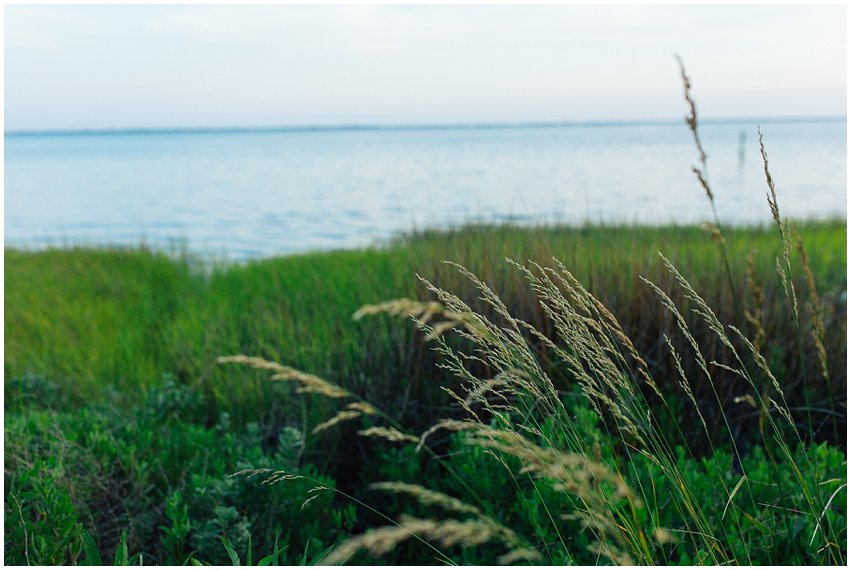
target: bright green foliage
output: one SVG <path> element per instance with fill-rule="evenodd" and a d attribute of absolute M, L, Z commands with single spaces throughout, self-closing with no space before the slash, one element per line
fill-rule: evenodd
<path fill-rule="evenodd" d="M 57 484 L 56 471 L 60 469 L 55 458 L 37 460 L 30 469 L 23 470 L 10 482 L 5 510 L 6 546 L 6 562 L 15 561 L 22 564 L 52 565 L 72 563 L 81 560 L 83 552 L 82 528 L 78 521 L 78 514 L 68 491 Z"/>
<path fill-rule="evenodd" d="M 191 528 L 187 507 L 179 491 L 176 491 L 166 498 L 164 513 L 170 524 L 159 526 L 162 533 L 160 540 L 166 552 L 175 560 L 186 560 L 185 548 Z"/>
<path fill-rule="evenodd" d="M 297 465 L 302 438 L 298 429 L 284 426 L 275 441 L 264 441 L 265 434 L 255 423 L 234 431 L 224 412 L 218 424 L 208 427 L 198 422 L 200 396 L 191 389 L 167 379 L 163 388 L 149 390 L 143 403 L 126 412 L 95 404 L 69 412 L 25 407 L 5 417 L 7 492 L 5 504 L 6 562 L 42 564 L 97 563 L 96 559 L 130 563 L 128 552 L 140 552 L 148 563 L 181 564 L 191 556 L 209 563 L 225 563 L 230 559 L 221 539 L 240 551 L 272 552 L 276 543 L 281 563 L 295 563 L 309 540 L 329 544 L 355 522 L 352 508 L 333 509 L 330 495 L 320 497 L 302 511 L 301 505 L 313 485 L 334 485 L 308 465 Z M 266 486 L 255 478 L 230 476 L 240 469 L 289 468 L 308 477 Z M 338 521 L 332 528 L 327 521 Z"/>

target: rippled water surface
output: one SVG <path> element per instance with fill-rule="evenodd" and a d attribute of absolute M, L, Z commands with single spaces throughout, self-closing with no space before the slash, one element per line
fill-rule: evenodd
<path fill-rule="evenodd" d="M 5 135 L 5 245 L 36 248 L 50 244 L 136 244 L 143 239 L 157 246 L 184 239 L 192 250 L 245 258 L 364 244 L 414 228 L 454 225 L 472 221 L 511 221 L 520 223 L 604 221 L 653 223 L 702 221 L 709 218 L 708 204 L 690 169 L 697 158 L 689 132 L 684 124 L 352 130 Z M 762 122 L 762 126 L 783 213 L 800 218 L 842 216 L 846 213 L 846 122 Z M 722 221 L 735 223 L 766 222 L 765 187 L 754 122 L 704 123 L 701 131 Z"/>

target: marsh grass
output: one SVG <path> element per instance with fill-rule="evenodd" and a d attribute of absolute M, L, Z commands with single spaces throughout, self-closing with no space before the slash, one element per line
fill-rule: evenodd
<path fill-rule="evenodd" d="M 445 418 L 420 435 L 418 446 L 440 463 L 445 460 L 428 446 L 432 435 L 445 431 L 463 434 L 465 445 L 484 449 L 517 481 L 527 478 L 556 492 L 564 502 L 548 506 L 546 525 L 551 525 L 559 535 L 562 548 L 568 549 L 561 520 L 578 520 L 582 529 L 594 537 L 588 548 L 613 564 L 652 564 L 670 560 L 672 544 L 685 549 L 694 562 L 716 564 L 747 564 L 771 559 L 771 553 L 743 548 L 766 530 L 758 522 L 770 508 L 804 515 L 809 551 L 802 554 L 803 561 L 844 564 L 845 527 L 825 515 L 845 485 L 840 481 L 828 482 L 810 460 L 799 463 L 799 450 L 804 444 L 782 387 L 759 350 L 735 325 L 724 325 L 710 306 L 668 259 L 661 255 L 661 263 L 691 309 L 726 349 L 729 364 L 706 360 L 679 306 L 653 281 L 644 280 L 674 319 L 707 383 L 714 388 L 712 367 L 734 375 L 749 389 L 744 399 L 763 412 L 775 470 L 794 473 L 795 495 L 791 502 L 788 488 L 770 504 L 758 501 L 752 486 L 765 482 L 752 480 L 726 411 L 715 393 L 726 431 L 721 437 L 709 432 L 680 357 L 669 338 L 664 337 L 678 370 L 679 384 L 700 419 L 714 459 L 717 446 L 732 449 L 733 464 L 710 459 L 709 490 L 724 509 L 710 512 L 690 484 L 677 450 L 684 450 L 691 462 L 700 458 L 682 432 L 667 432 L 662 426 L 677 413 L 669 405 L 647 365 L 611 311 L 583 287 L 562 263 L 551 267 L 506 261 L 528 281 L 555 333 L 548 336 L 514 315 L 490 286 L 458 264 L 449 264 L 474 286 L 492 317 L 485 316 L 459 297 L 422 279 L 437 300 L 424 304 L 401 300 L 363 308 L 356 316 L 385 311 L 412 318 L 442 357 L 440 365 L 459 380 L 457 387 L 445 389 L 460 411 L 460 419 Z M 327 563 L 347 562 L 361 549 L 381 557 L 412 536 L 437 548 L 470 547 L 496 542 L 506 550 L 497 562 L 546 560 L 535 541 L 516 535 L 477 507 L 411 483 L 385 481 L 372 487 L 413 496 L 423 505 L 470 515 L 467 519 L 400 517 L 394 524 L 369 531 L 342 544 L 327 557 Z M 606 457 L 588 441 L 542 363 L 540 345 L 564 368 L 622 449 Z M 663 519 L 637 515 L 656 502 L 658 493 L 673 501 L 677 528 L 663 526 Z M 371 428 L 359 433 L 401 442 L 417 439 L 397 426 Z M 650 491 L 636 466 L 641 458 L 653 464 L 663 475 Z M 238 355 L 222 360 L 274 371 L 276 365 Z M 440 331 L 425 321 L 437 314 L 450 315 L 452 320 L 439 323 Z M 458 349 L 446 340 L 450 335 L 464 339 L 464 349 Z M 463 487 L 464 477 L 447 467 L 447 475 Z M 761 389 L 754 370 L 769 380 L 770 390 Z M 566 559 L 582 558 L 579 552 L 564 552 Z M 822 487 L 833 484 L 828 498 Z M 490 371 L 487 375 L 475 374 L 474 369 Z"/>
<path fill-rule="evenodd" d="M 402 420 L 427 428 L 446 401 L 438 387 L 452 379 L 434 366 L 436 358 L 420 334 L 383 315 L 352 322 L 351 317 L 360 307 L 395 298 L 424 299 L 428 291 L 410 276 L 419 273 L 465 300 L 474 308 L 487 311 L 470 282 L 440 260 L 453 259 L 492 285 L 513 313 L 549 336 L 552 328 L 520 274 L 502 261 L 504 257 L 546 263 L 558 257 L 597 298 L 614 312 L 662 389 L 678 376 L 659 339 L 666 333 L 680 352 L 686 351 L 674 322 L 639 278 L 642 274 L 659 285 L 677 303 L 684 298 L 658 261 L 657 251 L 664 251 L 725 322 L 733 322 L 729 290 L 717 268 L 717 247 L 696 227 L 519 228 L 504 226 L 472 226 L 445 232 L 420 232 L 378 249 L 295 256 L 213 268 L 207 275 L 198 273 L 190 262 L 143 250 L 104 251 L 82 250 L 30 252 L 5 250 L 5 366 L 7 405 L 26 395 L 26 377 L 42 377 L 71 403 L 112 399 L 111 392 L 131 403 L 149 387 L 162 384 L 163 371 L 202 390 L 211 422 L 226 410 L 239 425 L 251 421 L 272 422 L 283 412 L 285 383 L 270 384 L 214 364 L 222 354 L 259 354 L 330 379 L 349 390 L 365 394 Z M 748 296 L 744 306 L 761 310 L 762 327 L 773 341 L 762 349 L 772 366 L 789 372 L 779 376 L 792 401 L 802 401 L 796 333 L 786 311 L 787 300 L 775 275 L 776 228 L 726 228 L 726 240 L 740 296 L 747 292 L 748 272 L 753 271 L 762 286 L 763 299 L 757 305 Z M 845 342 L 845 222 L 802 223 L 799 227 L 822 302 L 825 329 L 839 333 L 824 337 L 831 381 L 809 386 L 813 409 L 830 409 L 829 387 L 837 401 L 844 400 Z M 696 315 L 684 314 L 702 351 L 717 361 L 718 341 L 699 326 Z M 738 396 L 732 375 L 721 373 L 715 378 L 722 401 L 730 403 Z M 701 403 L 714 399 L 705 384 L 696 380 L 694 395 Z M 690 378 L 699 379 L 696 362 L 686 358 L 683 364 Z M 807 288 L 793 259 L 797 290 Z M 812 337 L 804 335 L 805 351 L 812 351 Z M 808 360 L 806 374 L 812 375 L 817 362 Z M 801 317 L 806 329 L 810 318 L 807 309 Z M 814 413 L 817 424 L 829 416 Z M 741 407 L 747 422 L 751 410 Z M 709 419 L 710 430 L 720 429 Z"/>
<path fill-rule="evenodd" d="M 750 478 L 727 418 L 727 436 L 719 441 L 705 430 L 710 446 L 728 446 L 733 449 L 734 464 L 710 461 L 710 490 L 725 508 L 712 512 L 703 507 L 707 500 L 691 488 L 676 449 L 685 450 L 691 462 L 697 460 L 683 434 L 663 431 L 658 415 L 674 415 L 640 356 L 611 312 L 588 292 L 564 266 L 509 263 L 526 277 L 557 332 L 552 339 L 515 317 L 488 285 L 457 264 L 454 268 L 473 283 L 496 317 L 487 318 L 460 298 L 423 280 L 440 305 L 431 305 L 434 313 L 452 314 L 459 326 L 439 334 L 426 322 L 413 318 L 442 356 L 442 365 L 460 380 L 459 388 L 446 390 L 462 411 L 462 419 L 444 419 L 420 435 L 418 446 L 439 461 L 444 460 L 429 448 L 429 438 L 442 430 L 463 434 L 465 445 L 484 449 L 518 481 L 526 477 L 557 492 L 564 502 L 550 507 L 548 524 L 561 533 L 560 520 L 577 520 L 594 539 L 589 548 L 610 562 L 620 564 L 653 564 L 668 560 L 670 544 L 685 544 L 696 562 L 716 564 L 764 562 L 767 553 L 740 548 L 766 530 L 757 523 L 768 507 L 804 513 L 813 534 L 805 560 L 840 565 L 844 560 L 845 531 L 823 516 L 845 485 L 835 481 L 830 499 L 822 495 L 825 482 L 810 462 L 799 465 L 795 448 L 803 445 L 781 386 L 755 346 L 734 326 L 724 326 L 691 284 L 665 257 L 660 260 L 706 326 L 732 354 L 731 366 L 705 360 L 678 306 L 655 283 L 647 282 L 676 320 L 708 382 L 712 382 L 711 364 L 734 374 L 750 387 L 749 398 L 757 406 L 771 411 L 765 415 L 775 458 L 774 468 L 794 473 L 798 492 L 795 502 L 778 495 L 773 504 L 757 503 Z M 329 563 L 347 562 L 360 548 L 380 557 L 412 536 L 441 548 L 472 547 L 495 541 L 506 549 L 499 562 L 545 560 L 534 541 L 501 531 L 497 520 L 474 506 L 406 482 L 376 483 L 381 490 L 414 495 L 423 504 L 470 515 L 470 520 L 400 518 L 392 525 L 372 530 L 341 545 L 325 561 Z M 543 368 L 534 341 L 544 342 L 553 357 L 561 362 L 622 449 L 607 457 L 587 441 L 551 378 Z M 661 494 L 668 496 L 677 515 L 678 528 L 662 527 L 662 520 L 637 516 Z M 664 477 L 651 491 L 635 466 L 641 457 L 656 466 Z M 746 360 L 769 378 L 773 391 L 767 395 L 758 388 Z M 464 351 L 453 348 L 444 338 L 454 333 L 467 341 Z M 697 409 L 686 373 L 680 371 L 681 387 Z M 256 360 L 238 357 L 226 359 L 263 369 L 270 367 Z M 385 429 L 399 440 L 413 440 L 414 436 L 395 427 Z M 471 373 L 471 365 L 493 371 L 485 377 Z M 447 469 L 447 475 L 465 484 L 460 474 Z M 361 434 L 383 436 L 378 427 Z M 645 398 L 642 386 L 649 386 L 653 395 Z M 671 346 L 679 370 L 682 360 Z M 561 546 L 566 549 L 567 537 L 560 535 Z M 734 465 L 738 466 L 735 480 L 730 480 Z M 566 552 L 568 560 L 582 553 Z"/>

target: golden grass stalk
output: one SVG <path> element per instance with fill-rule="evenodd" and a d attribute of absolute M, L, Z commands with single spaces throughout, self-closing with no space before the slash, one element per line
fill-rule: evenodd
<path fill-rule="evenodd" d="M 352 420 L 362 416 L 361 412 L 353 410 L 344 410 L 339 412 L 333 417 L 315 426 L 311 433 L 315 435 L 329 428 L 344 422 Z"/>
<path fill-rule="evenodd" d="M 754 328 L 754 336 L 753 343 L 757 350 L 761 348 L 766 339 L 766 333 L 762 324 L 762 307 L 764 300 L 764 294 L 760 283 L 757 276 L 754 251 L 748 255 L 748 270 L 747 286 L 753 300 L 753 310 L 745 309 L 745 317 L 747 321 Z"/>
<path fill-rule="evenodd" d="M 738 329 L 731 325 L 729 327 L 747 347 L 751 353 L 755 362 L 759 368 L 770 379 L 773 389 L 785 400 L 785 396 L 777 379 L 771 371 L 767 361 L 754 344 Z"/>
<path fill-rule="evenodd" d="M 809 258 L 796 223 L 792 227 L 795 238 L 808 291 L 808 306 L 812 321 L 812 336 L 817 352 L 823 379 L 829 385 L 830 380 L 827 362 L 827 356 L 823 341 L 825 333 L 825 328 L 823 316 L 823 307 L 821 299 L 818 294 L 814 277 L 809 264 Z"/>
<path fill-rule="evenodd" d="M 397 526 L 388 526 L 374 529 L 346 541 L 338 546 L 322 560 L 322 565 L 333 565 L 345 563 L 359 550 L 365 549 L 374 556 L 381 556 L 388 553 L 399 544 L 413 537 L 418 537 L 426 541 L 433 541 L 444 547 L 460 546 L 473 547 L 497 539 L 511 547 L 515 546 L 516 537 L 512 531 L 484 519 L 458 520 L 437 520 L 402 517 Z"/>
<path fill-rule="evenodd" d="M 694 311 L 703 318 L 713 332 L 715 332 L 721 342 L 735 354 L 736 350 L 726 333 L 722 324 L 712 309 L 670 261 L 660 251 L 659 255 L 662 259 L 667 270 L 675 279 L 685 293 L 686 298 L 695 304 Z"/>
<path fill-rule="evenodd" d="M 276 362 L 263 359 L 264 358 L 242 355 L 236 355 L 232 356 L 223 356 L 216 359 L 219 364 L 231 363 L 247 365 L 249 367 L 261 370 L 266 370 L 274 372 L 286 372 L 288 368 Z"/>
<path fill-rule="evenodd" d="M 391 300 L 376 304 L 364 305 L 352 315 L 352 320 L 359 320 L 366 316 L 381 314 L 387 314 L 395 316 L 403 316 L 416 317 L 424 322 L 428 322 L 433 315 L 445 313 L 445 309 L 440 303 L 434 302 L 422 302 L 407 298 L 400 298 Z"/>
<path fill-rule="evenodd" d="M 775 183 L 769 169 L 769 162 L 762 131 L 758 128 L 760 151 L 762 157 L 765 177 L 769 190 L 766 194 L 772 217 L 778 229 L 783 250 L 783 256 L 785 263 L 785 271 L 781 266 L 778 258 L 777 265 L 777 270 L 780 275 L 784 291 L 791 305 L 794 320 L 797 328 L 799 325 L 799 318 L 797 296 L 792 278 L 791 255 L 792 248 L 790 230 L 788 222 L 784 222 L 781 218 Z"/>
<path fill-rule="evenodd" d="M 392 427 L 387 427 L 375 426 L 356 432 L 360 435 L 366 437 L 376 437 L 385 439 L 392 442 L 399 442 L 420 443 L 420 439 L 414 436 L 402 432 Z"/>
<path fill-rule="evenodd" d="M 406 298 L 402 298 L 371 305 L 365 305 L 352 315 L 353 320 L 359 320 L 365 316 L 374 315 L 385 313 L 396 316 L 408 316 L 416 319 L 422 323 L 428 323 L 435 315 L 441 315 L 446 320 L 433 324 L 426 339 L 431 340 L 460 325 L 465 323 L 464 315 L 447 309 L 444 305 L 436 301 L 422 302 Z"/>
<path fill-rule="evenodd" d="M 668 346 L 680 379 L 680 385 L 683 389 L 694 407 L 700 420 L 707 438 L 709 438 L 709 434 L 706 422 L 696 400 L 689 382 L 683 369 L 681 358 L 667 335 L 663 335 L 664 340 Z"/>
<path fill-rule="evenodd" d="M 335 489 L 325 486 L 320 486 L 312 487 L 308 492 L 308 498 L 301 504 L 300 509 L 303 510 L 311 503 L 325 494 L 336 491 Z"/>
<path fill-rule="evenodd" d="M 758 135 L 761 155 L 763 162 L 763 167 L 766 180 L 769 190 L 766 194 L 767 199 L 772 218 L 775 222 L 782 236 L 784 229 L 780 214 L 779 203 L 777 197 L 775 184 L 769 169 L 769 164 L 767 152 L 764 144 L 763 135 L 760 127 L 758 127 Z"/>
<path fill-rule="evenodd" d="M 382 482 L 370 484 L 370 489 L 411 496 L 424 506 L 435 506 L 447 510 L 459 513 L 475 515 L 480 517 L 482 514 L 478 508 L 467 504 L 455 498 L 439 492 L 428 489 L 419 485 L 400 482 Z"/>
<path fill-rule="evenodd" d="M 483 426 L 471 432 L 468 440 L 471 445 L 502 452 L 520 460 L 522 465 L 520 473 L 529 473 L 543 480 L 555 490 L 589 497 L 598 493 L 597 485 L 604 482 L 609 484 L 616 498 L 630 498 L 640 506 L 641 500 L 632 491 L 622 478 L 604 465 L 596 462 L 581 454 L 562 452 L 535 444 L 519 434 L 514 432 Z"/>
<path fill-rule="evenodd" d="M 298 480 L 305 479 L 304 476 L 283 470 L 278 470 L 266 468 L 251 468 L 238 471 L 229 477 L 262 477 L 262 484 L 267 485 L 272 485 L 284 481 Z"/>
<path fill-rule="evenodd" d="M 715 224 L 708 222 L 703 222 L 700 227 L 709 234 L 711 240 L 717 244 L 722 245 L 726 243 L 725 239 L 724 239 L 720 229 Z"/>
<path fill-rule="evenodd" d="M 379 411 L 375 407 L 370 404 L 363 402 L 354 402 L 349 404 L 345 407 L 349 410 L 357 411 L 365 415 L 374 416 L 379 414 Z"/>
<path fill-rule="evenodd" d="M 451 420 L 448 419 L 439 421 L 426 431 L 422 433 L 418 441 L 417 451 L 420 451 L 426 444 L 428 437 L 441 430 L 454 431 L 464 431 L 478 429 L 480 424 L 471 421 Z"/>
<path fill-rule="evenodd" d="M 682 59 L 677 55 L 675 57 L 679 65 L 681 74 L 681 78 L 684 90 L 684 97 L 689 107 L 689 114 L 685 119 L 693 136 L 695 144 L 698 150 L 701 164 L 705 167 L 707 156 L 703 148 L 699 135 L 697 114 L 695 101 L 691 95 L 691 82 L 688 76 Z M 707 181 L 705 179 L 703 173 L 695 168 L 694 170 L 706 192 L 709 199 L 713 201 L 713 196 Z"/>
<path fill-rule="evenodd" d="M 542 559 L 540 552 L 533 548 L 526 547 L 524 548 L 518 548 L 511 551 L 504 555 L 500 556 L 497 560 L 497 564 L 502 565 L 511 565 L 521 561 L 532 562 L 536 562 Z"/>
<path fill-rule="evenodd" d="M 680 332 L 692 347 L 697 363 L 711 384 L 713 381 L 704 357 L 698 346 L 696 339 L 692 335 L 684 318 L 671 298 L 659 287 L 656 284 L 642 276 L 638 277 L 653 290 L 659 298 L 662 304 L 674 317 Z"/>
<path fill-rule="evenodd" d="M 276 381 L 293 381 L 300 385 L 297 389 L 297 393 L 313 393 L 336 399 L 341 398 L 352 397 L 351 393 L 324 379 L 281 364 L 258 357 L 242 355 L 229 356 L 219 357 L 216 361 L 221 364 L 228 363 L 233 363 L 245 365 L 255 369 L 274 372 L 270 379 Z"/>
<path fill-rule="evenodd" d="M 741 314 L 739 302 L 725 241 L 722 234 L 720 220 L 709 180 L 707 157 L 700 139 L 698 129 L 698 120 L 695 102 L 691 94 L 691 82 L 686 72 L 684 64 L 679 56 L 675 56 L 680 67 L 681 77 L 684 88 L 684 95 L 689 108 L 689 113 L 686 117 L 686 122 L 693 136 L 699 155 L 700 167 L 691 167 L 706 195 L 709 201 L 714 220 L 714 224 L 709 224 L 710 237 L 719 247 L 727 277 L 731 295 L 736 314 Z"/>

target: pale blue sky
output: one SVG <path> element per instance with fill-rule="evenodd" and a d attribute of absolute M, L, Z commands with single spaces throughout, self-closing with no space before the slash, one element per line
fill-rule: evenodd
<path fill-rule="evenodd" d="M 678 119 L 685 111 L 673 52 L 681 53 L 688 67 L 703 117 L 844 116 L 846 112 L 846 19 L 844 6 L 652 6 L 363 6 L 7 6 L 5 26 L 5 129 L 138 128 L 354 124 L 383 124 Z"/>

